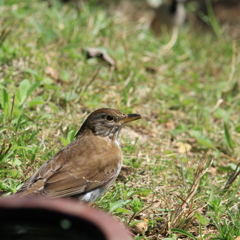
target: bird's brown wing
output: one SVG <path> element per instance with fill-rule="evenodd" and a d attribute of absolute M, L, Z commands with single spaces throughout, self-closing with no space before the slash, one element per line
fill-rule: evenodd
<path fill-rule="evenodd" d="M 80 142 L 76 139 L 70 144 L 62 150 L 46 163 L 27 181 L 17 193 L 18 196 L 36 195 L 46 197 L 64 197 L 82 194 L 89 192 L 99 187 L 103 187 L 109 185 L 113 180 L 115 178 L 121 162 L 121 149 L 116 145 L 111 145 L 105 142 L 101 139 L 95 139 L 94 144 L 86 138 Z"/>
<path fill-rule="evenodd" d="M 113 180 L 116 176 L 116 170 L 109 172 L 101 172 L 95 169 L 95 175 L 94 177 L 85 172 L 77 172 L 61 171 L 57 172 L 48 179 L 44 185 L 43 193 L 50 197 L 64 197 L 78 195 L 86 193 L 91 191 L 99 187 L 104 187 L 109 185 Z"/>

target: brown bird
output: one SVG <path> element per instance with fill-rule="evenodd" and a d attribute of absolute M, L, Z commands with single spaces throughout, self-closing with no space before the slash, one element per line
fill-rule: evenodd
<path fill-rule="evenodd" d="M 61 150 L 53 157 L 39 168 L 39 170 L 28 179 L 18 192 L 13 195 L 15 197 L 29 197 L 33 196 L 53 198 L 60 197 L 70 197 L 79 199 L 81 201 L 92 203 L 108 189 L 113 184 L 121 169 L 122 163 L 122 154 L 118 138 L 120 131 L 124 124 L 141 118 L 140 114 L 127 114 L 115 109 L 104 108 L 97 110 L 90 114 L 76 135 L 75 140 Z"/>

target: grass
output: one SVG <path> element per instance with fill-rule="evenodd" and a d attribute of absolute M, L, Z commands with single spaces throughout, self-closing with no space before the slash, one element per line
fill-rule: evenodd
<path fill-rule="evenodd" d="M 2 193 L 9 195 L 15 192 L 27 178 L 62 147 L 70 142 L 88 114 L 97 108 L 106 107 L 116 108 L 128 113 L 141 113 L 144 119 L 133 123 L 122 131 L 121 140 L 126 168 L 117 182 L 104 196 L 96 202 L 96 206 L 109 212 L 131 227 L 134 231 L 135 239 L 176 239 L 184 236 L 188 239 L 233 239 L 240 235 L 239 176 L 224 190 L 225 185 L 238 164 L 240 151 L 240 131 L 239 114 L 240 110 L 239 85 L 240 69 L 239 42 L 226 33 L 219 30 L 217 35 L 207 32 L 194 31 L 189 25 L 181 31 L 177 42 L 171 51 L 165 52 L 160 51 L 168 41 L 169 36 L 158 39 L 143 24 L 91 4 L 84 4 L 78 12 L 72 5 L 62 5 L 56 0 L 50 8 L 46 1 L 5 1 L 0 3 L 0 169 L 0 188 Z M 116 63 L 115 69 L 96 59 L 86 59 L 81 49 L 88 47 L 99 47 L 106 50 Z M 216 29 L 217 22 L 210 15 Z"/>

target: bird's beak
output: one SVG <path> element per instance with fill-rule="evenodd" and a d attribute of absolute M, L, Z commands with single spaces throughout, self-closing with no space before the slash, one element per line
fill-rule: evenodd
<path fill-rule="evenodd" d="M 121 123 L 125 123 L 133 121 L 141 118 L 141 115 L 137 114 L 128 114 L 127 117 L 119 121 Z"/>

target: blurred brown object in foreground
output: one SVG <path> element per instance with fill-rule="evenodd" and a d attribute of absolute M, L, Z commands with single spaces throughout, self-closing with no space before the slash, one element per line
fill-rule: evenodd
<path fill-rule="evenodd" d="M 162 31 L 171 31 L 175 28 L 179 28 L 184 22 L 186 18 L 186 11 L 184 5 L 183 0 L 169 0 L 169 1 L 162 4 L 158 7 L 155 9 L 155 13 L 150 26 L 156 35 L 160 35 Z"/>
<path fill-rule="evenodd" d="M 0 199 L 0 224 L 1 240 L 8 240 L 12 239 L 17 240 L 74 240 L 78 239 L 85 240 L 130 240 L 131 238 L 126 229 L 112 217 L 105 213 L 99 211 L 79 202 L 67 199 L 56 199 L 26 198 L 11 198 Z"/>

